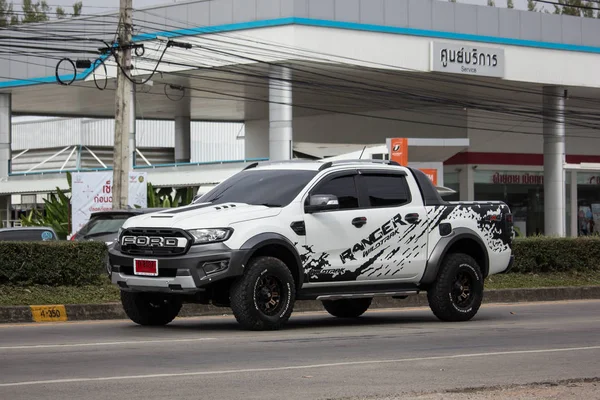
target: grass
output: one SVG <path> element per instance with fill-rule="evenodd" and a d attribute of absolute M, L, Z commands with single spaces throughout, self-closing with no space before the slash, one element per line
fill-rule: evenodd
<path fill-rule="evenodd" d="M 103 284 L 98 286 L 70 287 L 65 286 L 59 287 L 53 287 L 37 285 L 28 287 L 8 286 L 0 286 L 0 306 L 19 305 L 71 304 L 97 304 L 115 302 L 119 302 L 119 289 L 107 281 Z M 486 280 L 486 289 L 530 288 L 543 287 L 576 286 L 587 286 L 600 285 L 600 271 L 593 271 L 585 274 L 573 272 L 565 273 L 519 274 L 494 275 Z"/>
<path fill-rule="evenodd" d="M 0 285 L 0 306 L 17 305 L 36 305 L 59 304 L 97 304 L 115 302 L 119 302 L 119 288 L 107 281 L 103 285 L 77 287 L 67 286 L 52 287 L 39 285 L 25 287 L 17 286 L 6 286 Z"/>
<path fill-rule="evenodd" d="M 586 273 L 570 272 L 562 272 L 531 274 L 525 274 L 513 273 L 498 275 L 493 275 L 487 278 L 485 285 L 486 289 L 532 288 L 549 287 L 574 286 L 593 286 L 600 285 L 600 271 L 591 271 Z"/>

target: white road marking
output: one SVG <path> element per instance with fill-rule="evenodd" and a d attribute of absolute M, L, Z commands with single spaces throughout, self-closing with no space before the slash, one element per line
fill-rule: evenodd
<path fill-rule="evenodd" d="M 109 346 L 118 345 L 141 344 L 171 343 L 182 342 L 190 342 L 214 340 L 217 338 L 189 338 L 187 339 L 172 339 L 150 340 L 122 341 L 104 342 L 86 343 L 48 344 L 32 345 L 10 346 L 6 346 L 0 347 L 0 350 L 34 349 L 58 348 L 81 347 Z"/>
<path fill-rule="evenodd" d="M 564 348 L 512 351 L 479 353 L 424 357 L 398 359 L 382 360 L 376 360 L 354 361 L 333 363 L 263 368 L 256 368 L 229 370 L 201 371 L 180 373 L 172 373 L 107 377 L 79 378 L 15 382 L 11 383 L 1 383 L 0 387 L 27 386 L 49 384 L 72 383 L 108 381 L 152 379 L 161 378 L 215 375 L 266 372 L 273 372 L 306 369 L 339 367 L 363 365 L 372 365 L 398 363 L 426 361 L 498 356 L 504 356 L 526 354 L 540 354 L 549 353 L 600 350 L 600 346 L 590 346 L 586 347 Z"/>

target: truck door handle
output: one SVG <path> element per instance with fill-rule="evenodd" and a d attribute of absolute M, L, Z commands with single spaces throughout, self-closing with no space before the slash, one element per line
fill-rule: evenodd
<path fill-rule="evenodd" d="M 407 214 L 404 219 L 405 219 L 406 222 L 413 224 L 419 221 L 419 214 L 417 213 L 410 213 L 412 214 Z"/>
<path fill-rule="evenodd" d="M 352 224 L 356 227 L 359 228 L 366 224 L 367 222 L 367 218 L 365 217 L 357 217 L 352 220 Z"/>

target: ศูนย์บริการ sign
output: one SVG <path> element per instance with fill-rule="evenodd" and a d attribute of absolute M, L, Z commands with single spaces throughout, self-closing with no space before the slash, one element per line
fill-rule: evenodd
<path fill-rule="evenodd" d="M 72 212 L 72 233 L 78 232 L 88 221 L 92 213 L 100 211 L 107 211 L 112 210 L 112 171 L 95 171 L 97 172 L 72 173 L 72 194 L 71 198 Z M 129 206 L 143 208 L 147 207 L 147 174 L 144 172 L 130 172 L 129 177 L 128 192 Z"/>
<path fill-rule="evenodd" d="M 431 55 L 430 70 L 436 72 L 441 72 L 480 76 L 504 78 L 505 61 L 504 49 L 475 46 L 468 46 L 445 42 L 434 42 L 431 42 Z"/>

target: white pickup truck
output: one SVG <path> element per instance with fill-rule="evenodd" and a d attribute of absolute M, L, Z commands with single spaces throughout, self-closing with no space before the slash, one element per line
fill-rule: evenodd
<path fill-rule="evenodd" d="M 501 202 L 445 202 L 424 172 L 386 161 L 359 160 L 334 162 L 316 161 L 296 161 L 253 164 L 223 182 L 190 205 L 132 217 L 122 226 L 118 241 L 110 250 L 111 281 L 120 287 L 123 307 L 132 321 L 142 325 L 162 325 L 170 323 L 178 314 L 184 302 L 230 307 L 239 323 L 248 330 L 279 329 L 288 321 L 296 300 L 320 300 L 329 313 L 338 317 L 355 318 L 364 313 L 377 295 L 401 298 L 424 291 L 434 314 L 444 321 L 465 321 L 475 316 L 482 302 L 485 276 L 509 271 L 513 262 L 511 246 L 514 235 L 512 216 L 507 205 Z"/>

